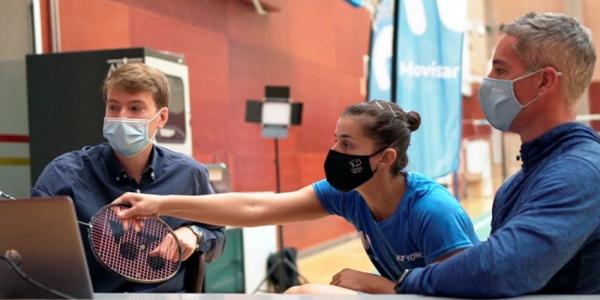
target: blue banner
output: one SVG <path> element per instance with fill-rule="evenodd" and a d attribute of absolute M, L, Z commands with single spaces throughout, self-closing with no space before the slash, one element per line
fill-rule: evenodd
<path fill-rule="evenodd" d="M 375 17 L 372 26 L 371 47 L 369 65 L 368 100 L 382 100 L 391 101 L 391 64 L 393 48 L 392 44 L 393 40 L 394 12 L 394 4 L 395 0 L 382 0 L 376 9 Z"/>
<path fill-rule="evenodd" d="M 456 171 L 458 167 L 462 124 L 461 71 L 463 36 L 463 28 L 466 12 L 466 0 L 399 0 L 399 29 L 397 33 L 396 97 L 395 102 L 406 111 L 417 111 L 421 117 L 421 127 L 412 134 L 408 153 L 409 159 L 409 170 L 420 172 L 435 178 Z"/>

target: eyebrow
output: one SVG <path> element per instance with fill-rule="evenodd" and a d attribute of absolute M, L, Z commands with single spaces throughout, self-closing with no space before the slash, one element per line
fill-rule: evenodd
<path fill-rule="evenodd" d="M 507 65 L 503 60 L 499 59 L 495 59 L 492 61 L 492 65 L 494 65 L 507 66 Z"/>
<path fill-rule="evenodd" d="M 145 102 L 139 99 L 135 99 L 131 101 L 126 104 L 136 104 L 140 103 L 145 105 Z M 116 103 L 120 103 L 120 102 L 114 99 L 107 99 L 107 103 L 112 102 Z"/>
<path fill-rule="evenodd" d="M 356 139 L 352 136 L 347 134 L 343 134 L 338 137 L 334 134 L 334 138 L 335 137 L 339 139 Z"/>

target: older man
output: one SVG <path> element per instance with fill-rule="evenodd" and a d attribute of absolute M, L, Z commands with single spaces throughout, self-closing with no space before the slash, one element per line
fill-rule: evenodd
<path fill-rule="evenodd" d="M 589 31 L 572 18 L 561 14 L 545 13 L 529 13 L 502 27 L 503 35 L 497 44 L 489 77 L 483 80 L 479 96 L 486 118 L 496 129 L 517 133 L 521 138 L 520 160 L 523 164 L 521 170 L 504 183 L 497 192 L 493 207 L 492 233 L 487 241 L 441 263 L 406 271 L 396 285 L 396 292 L 442 295 L 461 297 L 501 297 L 535 293 L 600 293 L 600 138 L 591 128 L 574 122 L 579 99 L 590 83 L 596 58 Z"/>

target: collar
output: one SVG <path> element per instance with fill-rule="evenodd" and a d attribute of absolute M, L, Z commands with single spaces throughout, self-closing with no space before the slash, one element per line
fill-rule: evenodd
<path fill-rule="evenodd" d="M 533 167 L 538 162 L 551 154 L 555 150 L 561 147 L 574 138 L 581 138 L 592 139 L 600 142 L 598 135 L 590 128 L 584 125 L 577 123 L 563 123 L 545 133 L 539 137 L 527 143 L 521 145 L 520 152 L 520 158 L 523 163 L 523 170 L 526 171 Z"/>
<path fill-rule="evenodd" d="M 104 151 L 104 155 L 106 158 L 106 167 L 111 178 L 118 182 L 129 179 L 129 175 L 124 171 L 113 150 L 108 143 L 105 143 Z M 146 168 L 143 173 L 142 179 L 154 181 L 157 176 L 156 171 L 160 169 L 158 168 L 159 162 L 157 150 L 156 145 L 152 145 L 152 150 L 150 154 L 150 164 Z"/>

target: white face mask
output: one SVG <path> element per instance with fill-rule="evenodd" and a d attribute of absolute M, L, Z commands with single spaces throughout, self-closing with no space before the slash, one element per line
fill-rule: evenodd
<path fill-rule="evenodd" d="M 159 110 L 156 115 L 149 119 L 114 118 L 104 117 L 103 134 L 108 141 L 113 150 L 126 157 L 133 157 L 141 152 L 151 143 L 153 143 L 156 132 L 151 136 L 149 134 L 149 125 L 154 119 L 160 115 L 161 110 Z"/>
<path fill-rule="evenodd" d="M 504 80 L 485 77 L 479 91 L 479 100 L 487 120 L 489 121 L 492 126 L 502 131 L 508 131 L 516 116 L 525 108 L 538 100 L 539 96 L 534 97 L 527 104 L 523 105 L 519 102 L 514 92 L 514 83 L 520 80 L 536 74 L 543 70 L 541 69 L 510 80 Z"/>

